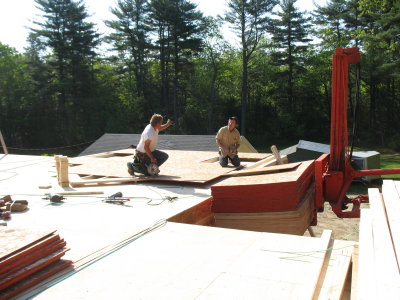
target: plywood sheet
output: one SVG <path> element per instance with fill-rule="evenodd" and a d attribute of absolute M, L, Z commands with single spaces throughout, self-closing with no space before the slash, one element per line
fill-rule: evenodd
<path fill-rule="evenodd" d="M 219 165 L 218 161 L 205 162 L 217 157 L 217 152 L 193 151 L 188 151 L 168 150 L 169 159 L 160 167 L 161 173 L 156 177 L 149 177 L 145 180 L 177 181 L 180 182 L 186 182 L 203 183 L 219 177 L 234 169 L 233 167 L 223 168 Z M 102 176 L 113 177 L 125 177 L 129 176 L 127 169 L 127 162 L 133 161 L 131 156 L 116 156 L 102 158 L 96 157 L 83 157 L 73 158 L 68 161 L 72 164 L 82 164 L 70 167 L 69 173 L 73 174 Z M 271 155 L 264 153 L 244 153 L 241 156 L 242 160 L 256 161 Z M 129 149 L 125 151 L 133 154 L 134 149 Z M 139 174 L 139 178 L 146 177 Z"/>
<path fill-rule="evenodd" d="M 171 223 L 167 225 L 129 244 L 112 255 L 110 255 L 37 295 L 36 299 L 58 299 L 68 295 L 69 299 L 222 299 L 293 299 L 312 299 L 326 255 L 327 246 L 330 236 L 328 231 L 323 238 L 314 238 L 244 231 Z"/>
<path fill-rule="evenodd" d="M 212 211 L 215 213 L 246 213 L 267 212 L 291 210 L 295 209 L 301 201 L 308 189 L 314 180 L 314 168 L 313 161 L 303 162 L 295 169 L 271 174 L 265 174 L 254 176 L 231 177 L 213 185 L 211 188 L 213 199 Z"/>

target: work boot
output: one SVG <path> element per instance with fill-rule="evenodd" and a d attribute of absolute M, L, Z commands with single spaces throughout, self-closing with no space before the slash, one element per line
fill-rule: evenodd
<path fill-rule="evenodd" d="M 128 169 L 128 173 L 132 176 L 135 176 L 133 165 L 133 164 L 132 162 L 128 162 L 127 165 Z"/>

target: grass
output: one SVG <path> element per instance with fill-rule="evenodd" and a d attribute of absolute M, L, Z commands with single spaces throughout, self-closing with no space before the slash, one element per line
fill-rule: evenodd
<path fill-rule="evenodd" d="M 381 169 L 400 168 L 400 153 L 392 153 L 384 154 L 386 153 L 381 153 L 381 159 L 380 163 L 381 165 Z M 400 178 L 400 174 L 395 174 L 397 175 L 383 175 L 382 178 L 387 179 L 394 179 L 399 180 Z"/>

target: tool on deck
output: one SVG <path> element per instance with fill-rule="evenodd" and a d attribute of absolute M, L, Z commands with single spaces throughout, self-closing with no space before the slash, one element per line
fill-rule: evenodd
<path fill-rule="evenodd" d="M 0 210 L 0 218 L 6 220 L 10 219 L 11 217 L 11 212 L 9 211 Z"/>
<path fill-rule="evenodd" d="M 133 176 L 135 176 L 135 172 L 143 174 L 149 176 L 156 176 L 158 175 L 160 171 L 158 165 L 154 163 L 146 163 L 146 154 L 136 151 L 133 163 L 128 161 L 127 165 L 128 169 L 128 173 Z"/>
<path fill-rule="evenodd" d="M 50 202 L 55 203 L 62 203 L 62 200 L 66 199 L 61 195 L 55 194 L 54 195 L 50 194 L 45 194 L 45 197 L 41 199 L 50 200 Z"/>
<path fill-rule="evenodd" d="M 0 207 L 4 207 L 7 211 L 14 212 L 20 212 L 25 211 L 28 207 L 28 201 L 26 200 L 13 200 L 10 195 L 3 196 L 5 197 L 0 198 Z"/>
<path fill-rule="evenodd" d="M 114 194 L 105 198 L 103 201 L 107 203 L 117 204 L 124 205 L 125 203 L 126 202 L 131 200 L 128 198 L 124 198 L 122 193 L 120 192 L 118 192 Z"/>

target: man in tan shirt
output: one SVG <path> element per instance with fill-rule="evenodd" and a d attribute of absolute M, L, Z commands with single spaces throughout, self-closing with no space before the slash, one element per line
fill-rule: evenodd
<path fill-rule="evenodd" d="M 239 148 L 240 144 L 240 133 L 236 128 L 238 125 L 238 119 L 235 117 L 230 117 L 228 121 L 228 125 L 221 128 L 218 132 L 216 136 L 216 143 L 219 148 L 219 162 L 222 167 L 226 167 L 228 164 L 228 158 L 230 162 L 231 162 L 233 166 L 238 167 L 240 164 L 240 160 L 237 153 L 238 153 L 237 149 Z"/>

